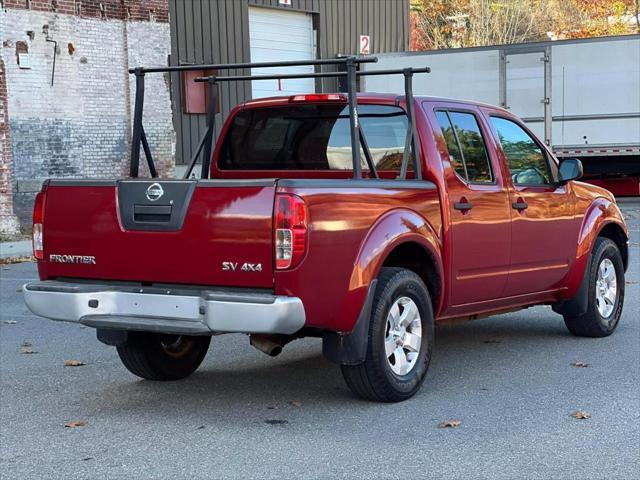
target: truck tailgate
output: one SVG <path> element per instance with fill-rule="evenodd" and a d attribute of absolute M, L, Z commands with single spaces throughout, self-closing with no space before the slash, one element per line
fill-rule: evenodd
<path fill-rule="evenodd" d="M 205 180 L 144 180 L 112 181 L 70 180 L 51 180 L 47 188 L 44 225 L 44 259 L 39 266 L 41 279 L 65 277 L 159 283 L 261 288 L 273 288 L 272 219 L 276 180 L 237 180 L 227 181 Z"/>

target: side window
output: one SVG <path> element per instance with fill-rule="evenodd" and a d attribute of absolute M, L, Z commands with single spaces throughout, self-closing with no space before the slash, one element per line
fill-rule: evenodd
<path fill-rule="evenodd" d="M 504 118 L 491 116 L 491 121 L 497 133 L 505 155 L 507 159 L 510 172 L 514 185 L 550 185 L 553 179 L 546 156 L 541 148 L 524 129 L 514 122 Z"/>
<path fill-rule="evenodd" d="M 448 151 L 450 160 L 452 167 L 461 178 L 467 179 L 467 175 L 454 131 L 446 111 L 436 111 L 436 116 L 441 127 Z"/>
<path fill-rule="evenodd" d="M 492 183 L 494 179 L 485 143 L 476 116 L 470 113 L 450 111 L 437 111 L 436 115 L 440 124 L 447 146 L 452 166 L 460 177 L 470 183 Z"/>

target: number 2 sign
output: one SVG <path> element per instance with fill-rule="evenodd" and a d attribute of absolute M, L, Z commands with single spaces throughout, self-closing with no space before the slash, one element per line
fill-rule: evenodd
<path fill-rule="evenodd" d="M 359 54 L 363 55 L 367 55 L 370 54 L 370 36 L 368 35 L 360 35 L 359 40 Z"/>

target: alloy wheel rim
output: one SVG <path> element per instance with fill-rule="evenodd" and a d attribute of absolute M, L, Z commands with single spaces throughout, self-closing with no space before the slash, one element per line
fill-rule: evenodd
<path fill-rule="evenodd" d="M 177 358 L 183 357 L 189 353 L 193 347 L 193 340 L 185 336 L 165 335 L 159 343 L 166 354 L 172 357 Z"/>
<path fill-rule="evenodd" d="M 394 373 L 400 376 L 408 374 L 415 367 L 420 352 L 422 337 L 422 328 L 420 314 L 416 304 L 410 297 L 400 297 L 392 305 L 388 314 L 385 335 L 385 354 L 389 365 Z"/>
<path fill-rule="evenodd" d="M 606 258 L 599 263 L 596 285 L 596 306 L 602 318 L 607 319 L 612 315 L 616 303 L 617 293 L 617 279 L 615 267 L 613 263 L 610 259 Z"/>

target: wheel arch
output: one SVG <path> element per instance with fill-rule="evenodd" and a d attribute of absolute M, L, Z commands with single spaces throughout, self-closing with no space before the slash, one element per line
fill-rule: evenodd
<path fill-rule="evenodd" d="M 425 284 L 430 295 L 434 313 L 438 311 L 443 287 L 442 277 L 437 267 L 437 264 L 432 252 L 419 243 L 412 241 L 407 241 L 397 245 L 394 249 L 390 251 L 384 260 L 380 268 L 385 267 L 395 267 L 404 268 L 414 272 L 420 277 Z"/>
<path fill-rule="evenodd" d="M 366 353 L 367 333 L 369 328 L 370 314 L 379 273 L 383 266 L 393 266 L 407 268 L 413 271 L 423 279 L 431 295 L 435 316 L 442 305 L 443 291 L 443 276 L 440 239 L 433 228 L 424 217 L 409 209 L 394 209 L 382 216 L 369 230 L 363 241 L 355 262 L 350 284 L 350 291 L 363 291 L 363 303 L 351 330 L 347 332 L 325 332 L 323 336 L 323 354 L 329 360 L 335 363 L 346 365 L 355 365 L 362 362 Z M 426 262 L 423 266 L 420 261 Z"/>
<path fill-rule="evenodd" d="M 567 288 L 566 297 L 569 298 L 575 295 L 579 288 L 585 273 L 586 267 L 597 238 L 601 236 L 612 239 L 619 246 L 623 259 L 625 270 L 628 264 L 628 248 L 627 243 L 629 236 L 624 220 L 618 206 L 607 198 L 600 197 L 591 202 L 585 213 L 579 232 L 575 261 L 566 279 L 565 284 Z"/>
<path fill-rule="evenodd" d="M 377 278 L 383 266 L 393 266 L 407 268 L 420 276 L 426 284 L 431 295 L 435 315 L 442 304 L 443 286 L 442 245 L 439 235 L 428 221 L 422 216 L 410 209 L 400 208 L 389 211 L 379 218 L 369 230 L 362 243 L 355 263 L 350 285 L 368 287 L 373 280 Z M 419 262 L 426 262 L 422 266 Z M 412 259 L 412 255 L 418 256 Z"/>
<path fill-rule="evenodd" d="M 600 197 L 592 202 L 584 217 L 580 231 L 575 262 L 567 277 L 566 283 L 567 289 L 564 299 L 553 306 L 554 311 L 559 314 L 578 316 L 586 311 L 588 298 L 587 269 L 592 252 L 598 238 L 607 238 L 613 241 L 619 248 L 623 261 L 625 272 L 628 266 L 629 255 L 628 246 L 628 231 L 621 213 L 616 204 L 608 199 Z"/>
<path fill-rule="evenodd" d="M 625 272 L 628 268 L 629 256 L 628 239 L 626 231 L 616 222 L 610 222 L 603 225 L 603 226 L 598 233 L 597 237 L 602 237 L 610 239 L 617 245 L 622 257 Z"/>

